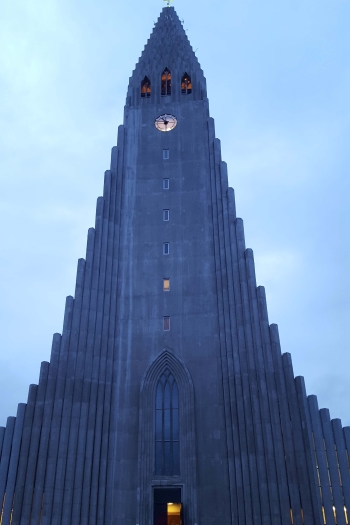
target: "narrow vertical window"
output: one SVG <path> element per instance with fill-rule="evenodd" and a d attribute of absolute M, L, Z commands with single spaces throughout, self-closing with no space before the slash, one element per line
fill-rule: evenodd
<path fill-rule="evenodd" d="M 166 331 L 170 331 L 170 317 L 168 316 L 164 316 L 163 319 L 163 330 Z"/>
<path fill-rule="evenodd" d="M 170 179 L 166 178 L 164 179 L 163 180 L 163 189 L 168 190 L 169 188 L 169 180 Z"/>
<path fill-rule="evenodd" d="M 170 251 L 170 244 L 168 242 L 164 242 L 166 243 L 163 243 L 163 254 L 165 255 L 169 255 Z"/>
<path fill-rule="evenodd" d="M 164 278 L 163 281 L 163 290 L 166 291 L 170 291 L 170 279 L 168 278 Z"/>
<path fill-rule="evenodd" d="M 144 98 L 149 98 L 151 95 L 151 85 L 150 81 L 147 76 L 145 76 L 141 83 L 141 97 Z"/>
<path fill-rule="evenodd" d="M 161 76 L 161 95 L 163 96 L 167 96 L 171 95 L 171 73 L 168 68 L 167 69 L 166 67 Z"/>
<path fill-rule="evenodd" d="M 157 385 L 155 405 L 156 413 L 155 435 L 156 439 L 155 448 L 155 474 L 168 477 L 175 476 L 180 474 L 179 441 L 179 396 L 177 384 L 173 376 L 168 369 L 162 375 Z"/>
<path fill-rule="evenodd" d="M 163 212 L 163 221 L 169 221 L 170 213 L 168 209 L 164 209 Z"/>
<path fill-rule="evenodd" d="M 181 81 L 181 93 L 184 94 L 191 94 L 192 90 L 192 86 L 191 77 L 186 73 L 185 73 L 182 78 Z"/>
<path fill-rule="evenodd" d="M 163 152 L 163 160 L 168 160 L 169 158 L 169 149 L 164 149 Z"/>

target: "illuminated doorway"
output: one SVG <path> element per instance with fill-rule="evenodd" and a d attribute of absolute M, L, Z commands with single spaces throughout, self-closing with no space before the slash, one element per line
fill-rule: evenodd
<path fill-rule="evenodd" d="M 154 525 L 183 525 L 182 520 L 181 488 L 168 488 L 164 489 L 156 488 L 154 491 Z"/>

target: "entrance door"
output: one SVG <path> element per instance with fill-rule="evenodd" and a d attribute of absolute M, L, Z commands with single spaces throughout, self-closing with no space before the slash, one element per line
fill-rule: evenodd
<path fill-rule="evenodd" d="M 181 488 L 156 488 L 154 491 L 154 525 L 182 525 L 182 513 L 181 492 Z"/>

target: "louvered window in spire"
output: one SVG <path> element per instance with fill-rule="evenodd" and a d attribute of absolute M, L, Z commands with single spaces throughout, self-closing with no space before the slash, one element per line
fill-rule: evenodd
<path fill-rule="evenodd" d="M 167 96 L 171 95 L 171 72 L 170 72 L 167 67 L 163 72 L 161 78 L 161 95 L 163 96 Z"/>
<path fill-rule="evenodd" d="M 141 83 L 141 97 L 144 98 L 149 98 L 151 95 L 151 83 L 147 76 L 145 76 Z"/>
<path fill-rule="evenodd" d="M 185 73 L 182 78 L 181 83 L 181 93 L 184 94 L 191 94 L 192 90 L 192 85 L 191 78 L 185 71 Z"/>

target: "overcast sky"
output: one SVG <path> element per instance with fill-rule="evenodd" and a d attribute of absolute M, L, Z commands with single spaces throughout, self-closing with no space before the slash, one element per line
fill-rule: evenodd
<path fill-rule="evenodd" d="M 228 162 L 230 185 L 235 187 L 238 215 L 244 219 L 247 247 L 254 249 L 258 284 L 266 286 L 270 322 L 279 324 L 283 352 L 291 352 L 296 375 L 304 375 L 308 394 L 317 394 L 320 407 L 330 408 L 332 418 L 340 417 L 344 425 L 350 425 L 350 330 L 349 223 L 350 31 L 350 0 L 296 0 L 190 1 L 178 0 L 174 3 L 207 78 L 211 114 L 216 122 L 216 136 L 221 139 L 223 159 Z M 121 124 L 128 80 L 164 3 L 160 0 L 124 2 L 120 0 L 2 0 L 0 26 L 0 216 L 1 226 L 0 283 L 0 426 L 16 411 L 17 403 L 26 401 L 29 383 L 37 383 L 41 360 L 49 360 L 52 334 L 61 331 L 65 296 L 74 293 L 77 258 L 85 257 L 86 233 L 94 223 L 96 197 L 101 195 L 104 170 L 109 169 L 110 149 L 116 144 L 117 126 Z"/>

